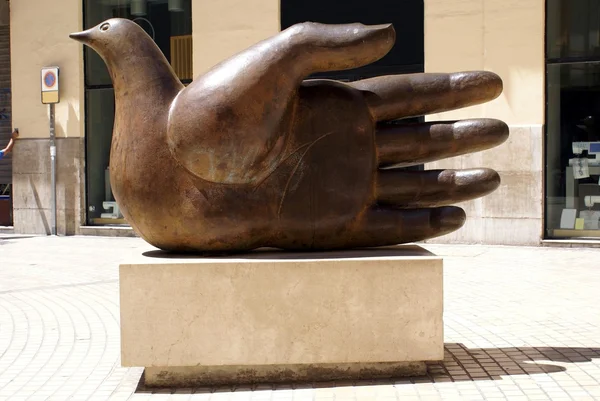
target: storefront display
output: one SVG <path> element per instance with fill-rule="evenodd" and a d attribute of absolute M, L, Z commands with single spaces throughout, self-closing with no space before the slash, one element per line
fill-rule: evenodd
<path fill-rule="evenodd" d="M 547 58 L 546 163 L 546 237 L 553 238 L 591 237 L 600 239 L 600 0 L 549 0 L 547 18 Z"/>

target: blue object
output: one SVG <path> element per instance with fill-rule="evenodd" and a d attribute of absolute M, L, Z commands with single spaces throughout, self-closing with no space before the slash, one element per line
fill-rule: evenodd
<path fill-rule="evenodd" d="M 600 153 L 600 142 L 591 142 L 589 146 L 589 153 Z"/>
<path fill-rule="evenodd" d="M 4 157 L 4 153 L 6 153 L 2 150 L 0 150 L 0 160 Z"/>
<path fill-rule="evenodd" d="M 53 87 L 56 82 L 56 78 L 53 72 L 49 72 L 45 74 L 44 78 L 44 82 L 46 86 L 50 88 Z"/>

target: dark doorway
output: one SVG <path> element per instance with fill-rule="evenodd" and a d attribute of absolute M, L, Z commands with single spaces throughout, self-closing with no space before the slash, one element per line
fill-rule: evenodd
<path fill-rule="evenodd" d="M 347 0 L 343 2 L 332 0 L 281 0 L 281 28 L 284 29 L 296 23 L 308 21 L 332 24 L 353 23 L 358 22 L 368 25 L 392 23 L 396 31 L 396 43 L 393 49 L 382 59 L 370 65 L 351 70 L 318 74 L 314 76 L 350 81 L 381 75 L 415 73 L 424 72 L 424 0 Z"/>

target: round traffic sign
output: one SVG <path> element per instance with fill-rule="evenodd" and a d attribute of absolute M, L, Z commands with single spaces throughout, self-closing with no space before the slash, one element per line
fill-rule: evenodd
<path fill-rule="evenodd" d="M 44 76 L 44 85 L 45 83 L 46 87 L 51 88 L 55 85 L 56 81 L 56 77 L 53 71 L 48 71 Z"/>

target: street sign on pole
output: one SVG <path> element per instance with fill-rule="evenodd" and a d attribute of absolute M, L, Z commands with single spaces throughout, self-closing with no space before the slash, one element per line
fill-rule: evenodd
<path fill-rule="evenodd" d="M 52 219 L 51 230 L 51 235 L 57 235 L 56 223 L 57 219 L 57 210 L 56 203 L 57 199 L 56 188 L 56 157 L 55 128 L 55 104 L 60 102 L 59 89 L 59 67 L 46 67 L 41 69 L 41 99 L 43 104 L 49 104 L 49 116 L 50 120 L 49 124 L 50 136 L 51 179 L 51 215 Z"/>
<path fill-rule="evenodd" d="M 41 71 L 41 99 L 43 104 L 52 104 L 59 103 L 60 99 L 59 86 L 59 67 L 44 67 Z"/>

